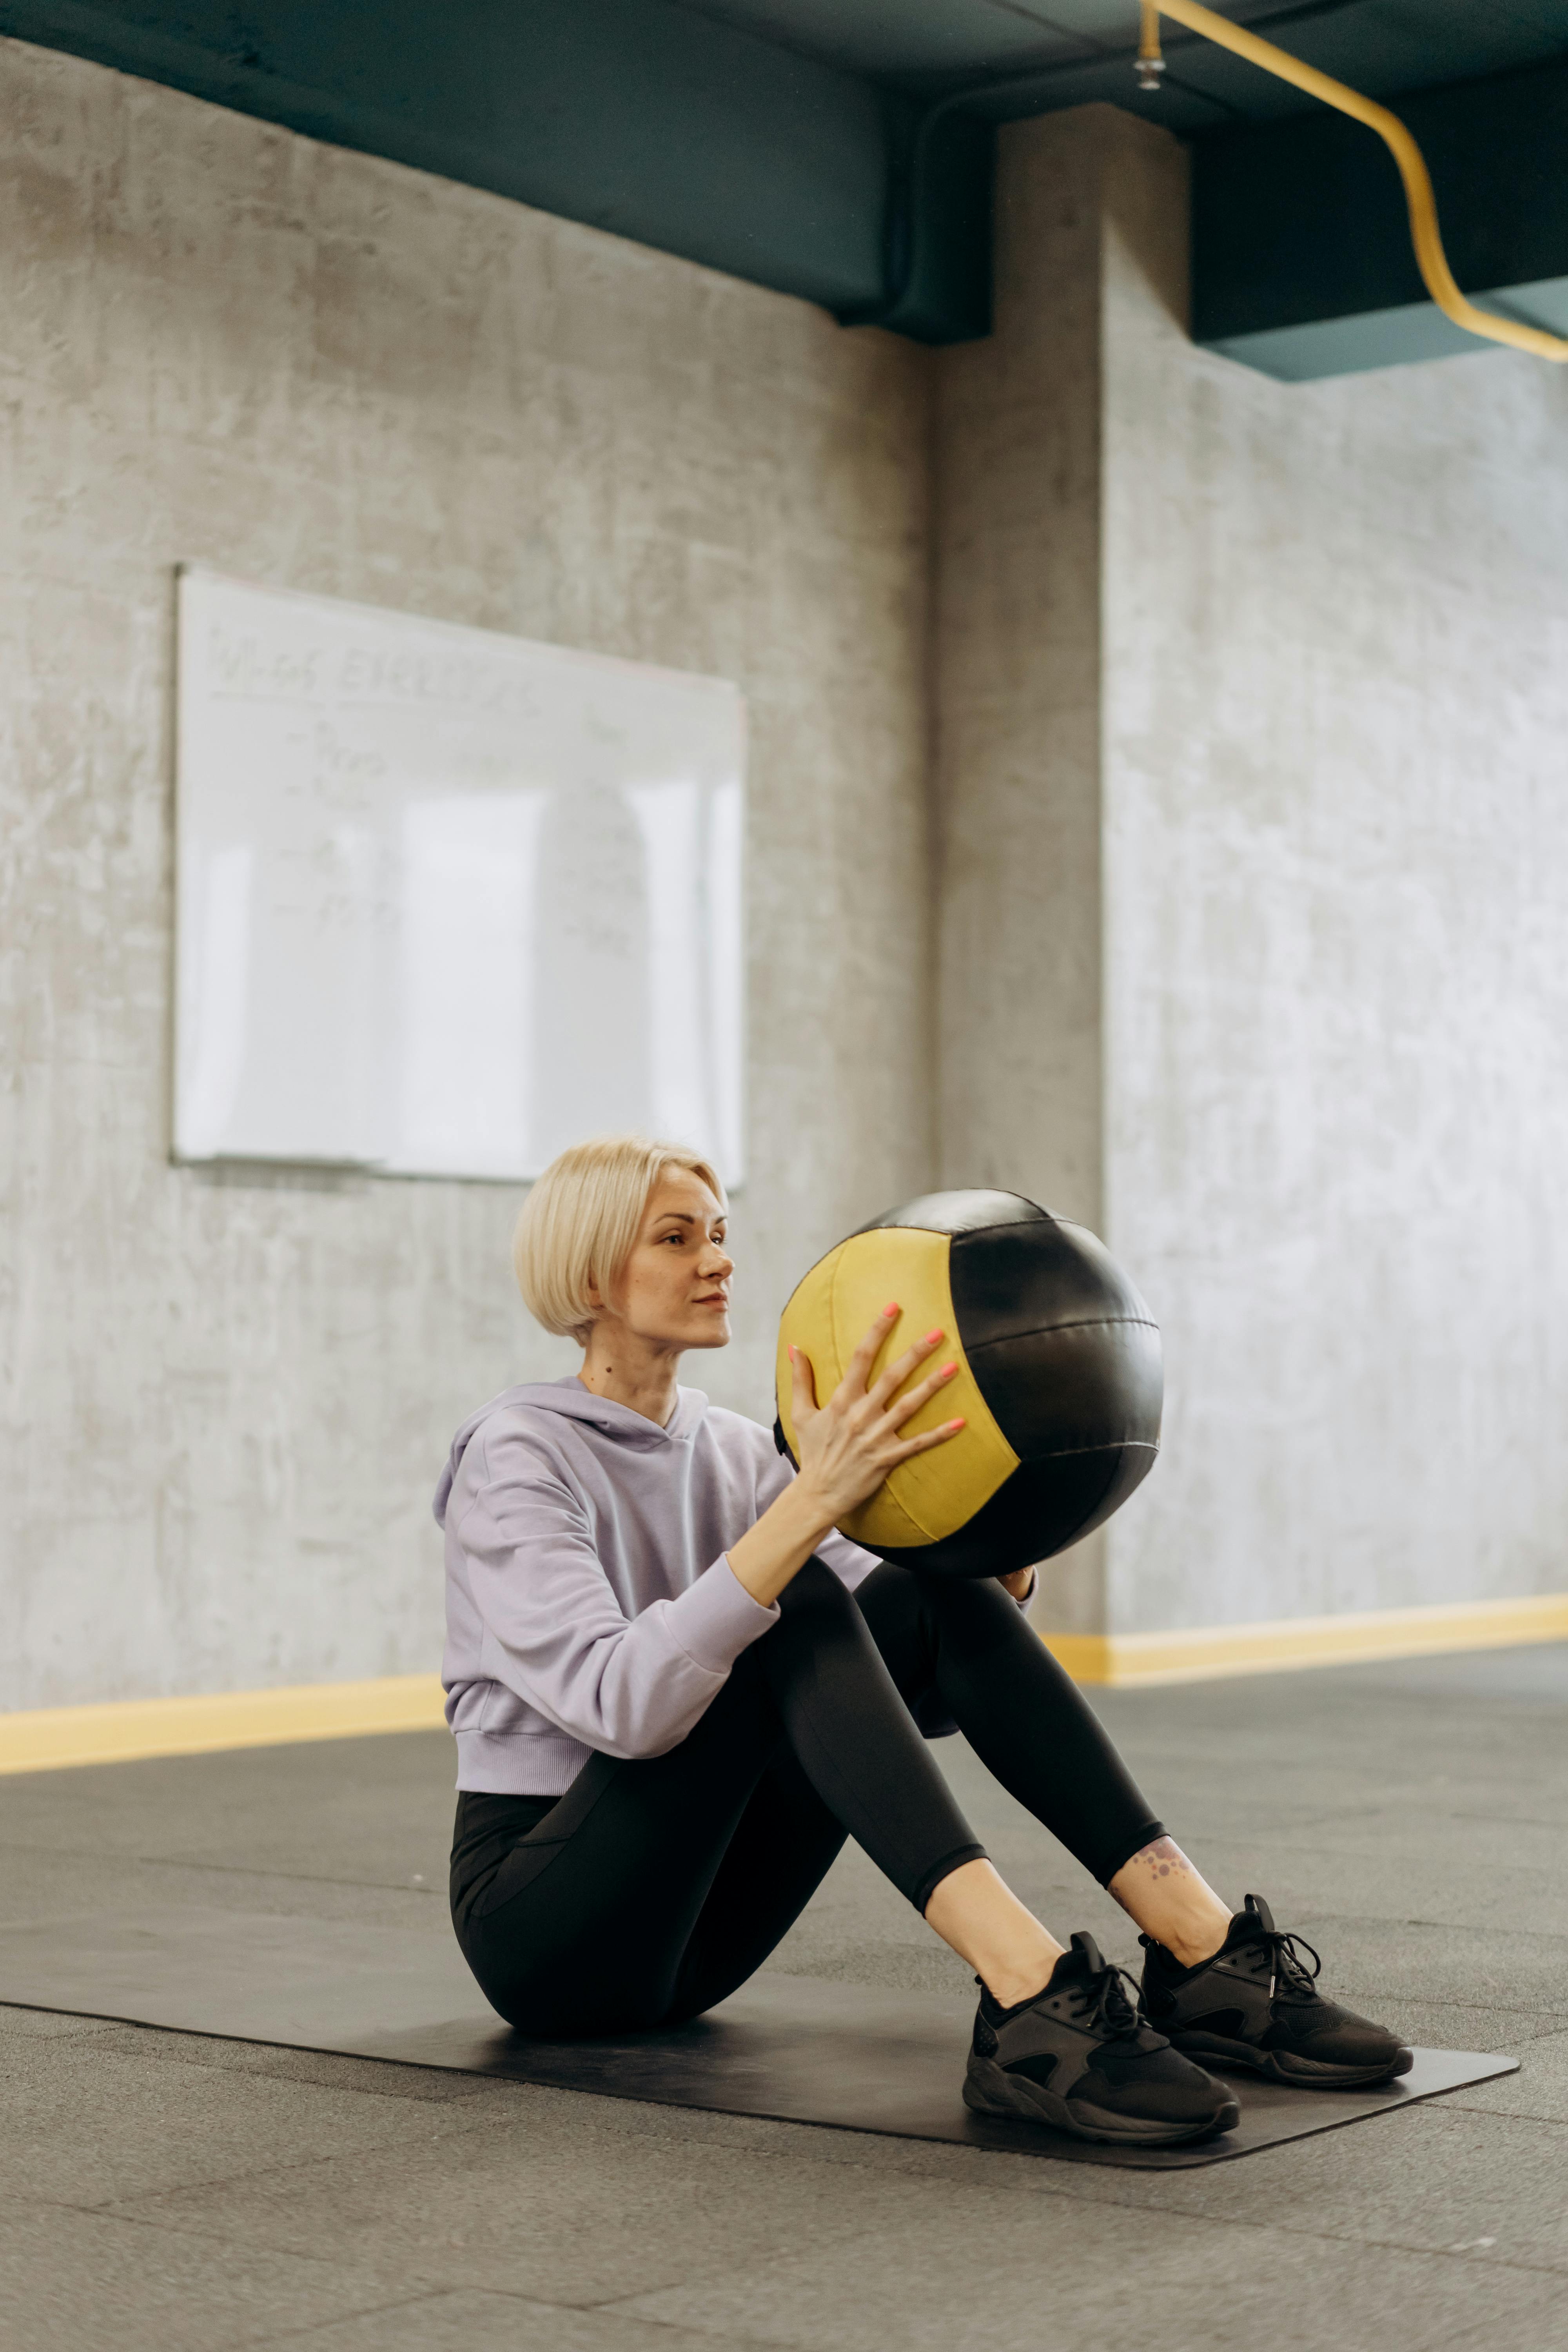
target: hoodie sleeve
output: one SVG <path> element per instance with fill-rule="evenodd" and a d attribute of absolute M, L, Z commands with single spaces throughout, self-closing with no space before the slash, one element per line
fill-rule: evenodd
<path fill-rule="evenodd" d="M 595 1554 L 587 1514 L 578 1497 L 524 1444 L 502 1443 L 488 1450 L 481 1481 L 465 1496 L 461 1479 L 448 1515 L 448 1526 L 464 1555 L 472 1601 L 483 1625 L 481 1667 L 565 1734 L 606 1755 L 627 1759 L 662 1755 L 684 1739 L 724 1683 L 736 1658 L 777 1621 L 779 1612 L 751 1598 L 721 1556 L 683 1592 L 626 1619 Z"/>

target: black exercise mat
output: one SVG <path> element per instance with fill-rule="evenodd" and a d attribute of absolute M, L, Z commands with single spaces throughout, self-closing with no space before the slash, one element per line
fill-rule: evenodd
<path fill-rule="evenodd" d="M 1036 2126 L 980 2120 L 964 2109 L 959 2094 L 973 2004 L 962 1996 L 892 1992 L 764 1971 L 710 2016 L 676 2031 L 587 2042 L 538 2042 L 513 2033 L 488 2008 L 452 1943 L 356 1924 L 194 1908 L 71 1917 L 0 1931 L 0 2002 L 111 2019 L 185 2032 L 516 2079 L 603 2095 L 964 2145 L 1073 2162 L 1160 2169 L 1201 2166 L 1403 2108 L 1420 2099 L 1518 2070 L 1514 2059 L 1419 2049 L 1411 2074 L 1383 2089 L 1341 2093 L 1292 2091 L 1239 2075 L 1234 2084 L 1243 2112 L 1237 2129 L 1197 2146 L 1137 2150 L 1078 2142 Z"/>

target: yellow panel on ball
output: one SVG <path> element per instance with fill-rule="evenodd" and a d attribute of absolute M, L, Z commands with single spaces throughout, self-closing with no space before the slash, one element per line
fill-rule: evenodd
<path fill-rule="evenodd" d="M 872 1497 L 841 1522 L 844 1534 L 870 1549 L 904 1549 L 942 1540 L 963 1528 L 1018 1467 L 1019 1457 L 1003 1435 L 969 1368 L 958 1333 L 948 1275 L 950 1235 L 907 1226 L 879 1229 L 850 1237 L 812 1268 L 792 1297 L 781 1319 L 777 1381 L 781 1424 L 792 1453 L 798 1461 L 788 1348 L 793 1343 L 811 1360 L 818 1402 L 825 1402 L 842 1378 L 851 1353 L 886 1305 L 896 1299 L 903 1310 L 879 1366 L 935 1327 L 943 1328 L 949 1344 L 932 1361 L 956 1360 L 960 1369 L 952 1381 L 904 1426 L 905 1435 L 917 1435 L 961 1414 L 967 1425 L 957 1436 L 899 1466 Z"/>

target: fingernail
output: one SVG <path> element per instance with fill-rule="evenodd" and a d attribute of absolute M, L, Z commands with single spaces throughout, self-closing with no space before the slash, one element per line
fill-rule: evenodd
<path fill-rule="evenodd" d="M 897 1316 L 900 1310 L 898 1305 L 895 1301 L 888 1305 L 883 1310 L 884 1317 L 890 1318 Z"/>
<path fill-rule="evenodd" d="M 965 1424 L 965 1417 L 960 1416 L 950 1421 L 948 1425 L 950 1429 L 955 1432 L 962 1429 Z"/>
<path fill-rule="evenodd" d="M 941 1377 L 947 1378 L 952 1376 L 957 1370 L 956 1361 L 951 1361 L 941 1368 Z"/>
<path fill-rule="evenodd" d="M 788 1358 L 791 1362 L 795 1360 L 796 1353 L 796 1349 L 794 1344 L 789 1344 L 787 1348 L 787 1354 Z"/>
<path fill-rule="evenodd" d="M 943 1336 L 942 1328 L 939 1327 L 925 1334 L 925 1344 L 929 1346 L 935 1345 Z"/>

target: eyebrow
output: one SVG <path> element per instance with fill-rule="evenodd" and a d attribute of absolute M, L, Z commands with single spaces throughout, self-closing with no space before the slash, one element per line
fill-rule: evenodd
<path fill-rule="evenodd" d="M 693 1225 L 709 1221 L 700 1220 L 690 1213 L 667 1212 L 662 1213 L 656 1223 L 676 1223 L 688 1225 Z M 727 1215 L 721 1212 L 710 1223 L 717 1224 L 727 1223 Z"/>

